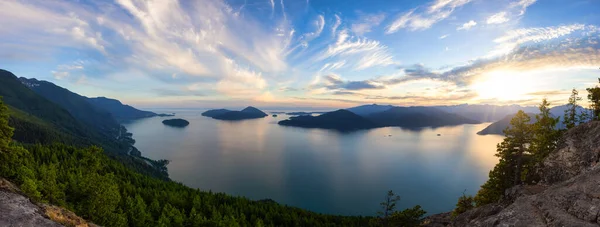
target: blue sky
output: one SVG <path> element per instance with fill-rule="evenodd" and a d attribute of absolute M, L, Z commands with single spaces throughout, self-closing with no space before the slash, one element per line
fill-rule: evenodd
<path fill-rule="evenodd" d="M 372 0 L 359 1 L 327 0 L 219 0 L 177 1 L 173 0 L 57 1 L 28 1 L 5 0 L 0 2 L 0 33 L 0 67 L 12 71 L 17 75 L 47 80 L 86 96 L 108 96 L 139 107 L 239 107 L 249 105 L 264 107 L 344 107 L 371 103 L 405 105 L 447 105 L 464 103 L 535 104 L 545 97 L 559 105 L 565 102 L 572 88 L 582 89 L 595 83 L 600 75 L 600 0 L 464 0 L 394 1 Z"/>

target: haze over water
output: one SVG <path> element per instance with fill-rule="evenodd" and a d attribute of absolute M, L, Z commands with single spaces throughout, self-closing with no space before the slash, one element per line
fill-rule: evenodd
<path fill-rule="evenodd" d="M 161 121 L 168 118 L 156 117 L 134 121 L 125 124 L 137 142 L 136 146 L 144 156 L 154 159 L 167 159 L 171 161 L 168 167 L 170 177 L 191 187 L 242 196 L 257 200 L 269 198 L 281 203 L 324 213 L 350 215 L 375 215 L 386 192 L 392 190 L 403 198 L 398 205 L 398 210 L 420 204 L 429 214 L 451 211 L 461 193 L 475 194 L 497 161 L 494 155 L 496 145 L 503 137 L 492 135 L 482 136 L 475 134 L 489 124 L 465 125 L 432 129 L 428 128 L 417 131 L 393 127 L 344 133 L 328 130 L 299 128 L 279 126 L 277 122 L 289 117 L 283 113 L 276 117 L 269 116 L 262 119 L 227 122 L 201 116 L 202 110 L 166 110 L 160 112 L 176 112 L 178 118 L 183 118 L 191 122 L 187 128 L 175 128 L 163 125 Z"/>

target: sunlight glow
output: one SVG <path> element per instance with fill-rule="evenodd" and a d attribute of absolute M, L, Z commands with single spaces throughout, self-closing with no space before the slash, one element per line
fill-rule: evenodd
<path fill-rule="evenodd" d="M 512 100 L 517 100 L 525 96 L 529 93 L 536 91 L 536 83 L 534 78 L 526 73 L 507 71 L 495 71 L 487 74 L 473 84 L 472 88 L 478 93 L 481 99 L 495 99 L 503 101 Z"/>

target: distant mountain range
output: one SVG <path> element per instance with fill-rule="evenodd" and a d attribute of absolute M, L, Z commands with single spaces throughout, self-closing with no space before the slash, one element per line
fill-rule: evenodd
<path fill-rule="evenodd" d="M 117 120 L 109 110 L 89 102 L 88 98 L 72 92 L 47 81 L 41 81 L 34 79 L 18 78 L 11 72 L 0 69 L 0 95 L 9 109 L 10 116 L 9 125 L 14 128 L 14 140 L 27 144 L 45 144 L 62 143 L 77 146 L 89 146 L 94 145 L 102 147 L 107 154 L 132 168 L 144 173 L 162 178 L 167 179 L 166 167 L 158 162 L 141 156 L 141 152 L 133 146 L 135 142 L 125 128 Z"/>
<path fill-rule="evenodd" d="M 514 114 L 521 110 L 528 112 L 537 112 L 537 106 L 504 105 L 500 106 L 501 105 L 477 104 L 460 104 L 462 105 L 442 106 L 433 106 L 446 112 L 460 115 L 464 117 L 482 122 L 492 122 L 497 121 L 501 119 L 510 114 Z"/>
<path fill-rule="evenodd" d="M 493 134 L 497 134 L 502 135 L 502 131 L 508 126 L 512 118 L 520 109 L 530 114 L 533 120 L 538 112 L 538 108 L 533 106 L 525 107 L 517 105 L 500 106 L 492 105 L 468 105 L 468 104 L 449 106 L 425 106 L 403 107 L 384 105 L 371 104 L 348 108 L 346 112 L 337 111 L 325 113 L 319 116 L 305 116 L 293 117 L 278 123 L 282 125 L 311 128 L 335 129 L 344 131 L 348 130 L 384 127 L 400 127 L 412 129 L 427 127 L 439 127 L 466 124 L 476 124 L 485 122 L 496 121 L 478 134 L 482 135 Z M 567 107 L 564 105 L 553 107 L 550 112 L 554 116 L 562 116 Z M 563 122 L 559 122 L 557 128 L 564 128 Z M 353 120 L 335 120 L 336 117 Z M 583 108 L 579 108 L 578 113 L 586 110 Z M 354 115 L 350 116 L 348 112 Z"/>
<path fill-rule="evenodd" d="M 128 105 L 122 104 L 119 100 L 102 97 L 97 97 L 95 98 L 87 98 L 87 101 L 99 109 L 103 109 L 109 112 L 116 120 L 120 122 L 133 120 L 150 117 L 159 116 L 174 116 L 171 114 L 158 114 L 150 111 L 146 111 L 140 110 Z"/>
<path fill-rule="evenodd" d="M 510 114 L 499 120 L 491 124 L 476 134 L 483 135 L 487 135 L 491 134 L 500 135 L 504 135 L 503 130 L 510 126 L 510 120 L 514 117 L 516 113 Z M 559 117 L 559 121 L 556 126 L 557 129 L 564 129 L 565 127 L 563 120 L 564 111 L 568 109 L 568 105 L 562 105 L 560 106 L 555 106 L 550 109 L 550 114 L 554 117 Z M 534 111 L 527 112 L 531 119 L 530 123 L 534 123 L 536 119 L 535 120 L 535 115 L 539 113 L 539 110 L 536 108 Z M 578 115 L 585 111 L 591 111 L 587 109 L 579 106 L 576 111 Z"/>
<path fill-rule="evenodd" d="M 252 106 L 249 106 L 240 111 L 235 111 L 224 109 L 215 109 L 206 111 L 202 113 L 202 116 L 205 116 L 221 120 L 233 120 L 231 121 L 240 120 L 251 119 L 262 118 L 268 116 L 266 113 Z"/>
<path fill-rule="evenodd" d="M 365 105 L 349 108 L 346 109 L 358 115 L 363 116 L 367 116 L 371 114 L 376 113 L 383 112 L 390 109 L 394 107 L 395 106 L 389 105 L 382 105 L 373 104 L 369 105 Z"/>
<path fill-rule="evenodd" d="M 356 114 L 352 112 L 347 110 L 342 109 L 336 111 L 325 113 L 318 116 L 304 115 L 296 116 L 289 119 L 278 122 L 279 125 L 300 127 L 307 128 L 311 128 L 334 129 L 342 131 L 347 131 L 363 129 L 368 129 L 377 127 L 377 125 L 369 120 Z"/>
<path fill-rule="evenodd" d="M 508 127 L 510 126 L 510 122 L 512 119 L 516 114 L 511 114 L 506 116 L 500 120 L 493 123 L 488 126 L 482 130 L 478 132 L 477 133 L 477 134 L 482 135 L 491 135 L 489 134 L 496 135 L 504 135 L 503 131 Z M 531 113 L 527 113 L 530 117 L 531 118 L 530 123 L 534 123 L 535 121 L 535 116 L 536 114 Z"/>
<path fill-rule="evenodd" d="M 375 112 L 370 114 L 365 117 L 375 123 L 380 127 L 385 127 L 394 126 L 410 128 L 431 127 L 438 127 L 454 125 L 469 124 L 477 124 L 481 122 L 463 117 L 459 115 L 442 111 L 433 107 L 394 107 L 381 112 Z"/>
<path fill-rule="evenodd" d="M 68 90 L 46 81 L 40 81 L 36 79 L 28 79 L 22 77 L 18 79 L 25 85 L 38 94 L 64 107 L 76 117 L 86 122 L 96 125 L 102 125 L 112 127 L 119 122 L 157 116 L 168 116 L 164 114 L 158 114 L 153 112 L 140 110 L 128 105 L 122 104 L 119 100 L 102 97 L 90 98 L 76 94 Z M 114 119 L 117 122 L 109 122 Z"/>

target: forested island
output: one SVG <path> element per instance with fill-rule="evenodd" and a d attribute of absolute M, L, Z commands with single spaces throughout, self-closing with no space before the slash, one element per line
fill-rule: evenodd
<path fill-rule="evenodd" d="M 178 127 L 185 127 L 189 125 L 189 122 L 187 120 L 181 119 L 177 118 L 179 119 L 171 119 L 163 120 L 162 123 L 169 126 Z"/>
<path fill-rule="evenodd" d="M 268 116 L 266 113 L 252 106 L 249 106 L 240 111 L 235 111 L 224 109 L 214 109 L 203 112 L 201 116 L 205 116 L 220 120 L 227 120 L 231 121 L 262 118 Z"/>

